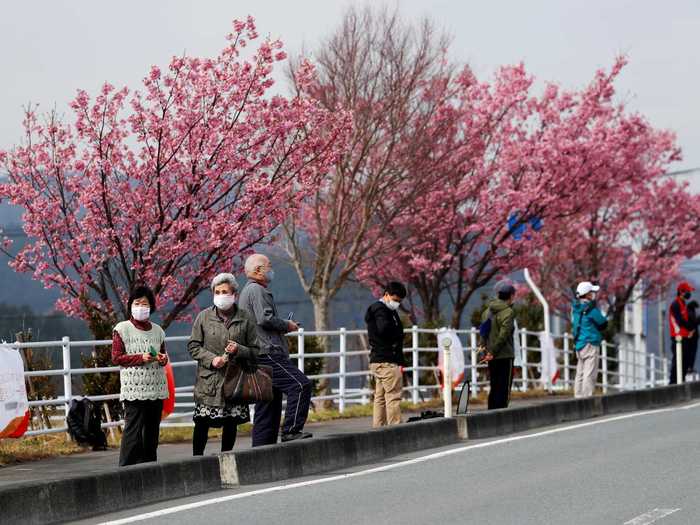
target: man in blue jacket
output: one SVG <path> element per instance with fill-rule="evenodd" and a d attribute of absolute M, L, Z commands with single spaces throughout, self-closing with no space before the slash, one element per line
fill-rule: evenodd
<path fill-rule="evenodd" d="M 596 294 L 600 288 L 587 281 L 578 284 L 576 292 L 576 299 L 573 304 L 572 311 L 572 327 L 575 349 L 577 356 L 577 362 L 574 392 L 575 397 L 589 397 L 593 395 L 598 374 L 600 346 L 603 338 L 602 331 L 607 327 L 607 319 L 596 306 Z"/>

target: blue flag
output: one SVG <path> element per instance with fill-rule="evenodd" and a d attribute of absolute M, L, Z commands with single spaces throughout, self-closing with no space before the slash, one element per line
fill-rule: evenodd
<path fill-rule="evenodd" d="M 532 237 L 526 234 L 527 230 L 528 224 L 532 230 L 536 232 L 541 230 L 542 226 L 542 221 L 539 217 L 533 216 L 526 222 L 519 222 L 519 212 L 513 212 L 508 219 L 508 229 L 512 236 L 516 241 L 520 241 L 524 237 L 529 241 Z"/>

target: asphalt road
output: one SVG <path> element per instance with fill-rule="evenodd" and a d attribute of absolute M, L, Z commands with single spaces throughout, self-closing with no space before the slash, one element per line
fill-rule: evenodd
<path fill-rule="evenodd" d="M 253 486 L 160 504 L 84 521 L 79 523 L 141 523 L 154 525 L 256 523 L 306 524 L 398 524 L 465 523 L 488 524 L 618 524 L 643 525 L 654 522 L 663 525 L 700 523 L 700 499 L 696 496 L 700 485 L 700 404 L 586 421 L 498 439 L 466 442 L 462 445 L 428 451 L 338 473 L 277 484 Z"/>

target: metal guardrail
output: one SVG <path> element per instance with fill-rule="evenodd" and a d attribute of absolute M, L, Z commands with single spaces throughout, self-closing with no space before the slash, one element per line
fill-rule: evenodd
<path fill-rule="evenodd" d="M 333 388 L 330 394 L 314 397 L 313 401 L 330 400 L 337 402 L 339 411 L 344 412 L 348 404 L 366 404 L 370 402 L 371 391 L 367 388 L 348 388 L 348 378 L 360 377 L 368 379 L 371 373 L 365 369 L 348 370 L 348 360 L 352 357 L 370 355 L 367 349 L 348 349 L 348 336 L 365 336 L 366 330 L 307 331 L 301 329 L 287 335 L 297 340 L 297 352 L 289 356 L 297 360 L 299 369 L 304 373 L 307 360 L 312 358 L 337 359 L 337 372 L 308 375 L 312 379 L 326 379 L 337 380 L 337 388 Z M 601 362 L 598 385 L 605 394 L 611 389 L 624 390 L 644 388 L 667 384 L 669 377 L 668 359 L 647 353 L 641 349 L 626 349 L 623 360 L 619 347 L 604 341 L 601 348 Z M 561 375 L 560 380 L 553 386 L 541 373 L 541 348 L 529 342 L 538 340 L 540 333 L 521 329 L 518 334 L 522 351 L 521 374 L 514 379 L 514 388 L 524 391 L 536 388 L 551 390 L 565 390 L 573 387 L 574 353 L 570 334 L 553 336 L 558 352 L 558 364 Z M 4 343 L 3 346 L 18 349 L 24 348 L 61 349 L 63 368 L 25 372 L 25 377 L 63 376 L 63 396 L 53 399 L 30 401 L 30 406 L 63 406 L 64 416 L 74 396 L 72 386 L 72 376 L 119 371 L 121 367 L 71 368 L 72 349 L 110 345 L 112 340 L 86 341 L 71 341 L 67 336 L 59 341 L 20 343 Z M 436 379 L 439 369 L 437 364 L 421 364 L 421 355 L 438 353 L 437 336 L 446 329 L 427 329 L 414 326 L 404 331 L 411 336 L 411 345 L 404 350 L 411 365 L 403 368 L 409 379 L 404 389 L 413 403 L 418 403 L 424 395 L 434 396 L 441 388 Z M 478 363 L 478 329 L 454 330 L 459 336 L 464 351 L 465 375 L 470 378 L 473 393 L 477 393 L 489 383 L 484 372 L 488 365 Z M 192 398 L 193 385 L 177 386 L 175 411 L 162 426 L 183 426 L 175 421 L 191 418 L 194 405 Z M 306 353 L 305 342 L 308 337 L 338 338 L 337 344 L 328 345 L 338 350 L 322 353 Z M 67 431 L 64 426 L 59 428 L 30 430 L 26 436 Z M 435 346 L 419 346 L 421 336 L 435 336 Z M 89 396 L 94 401 L 117 400 L 120 394 Z M 196 361 L 172 361 L 175 368 L 196 366 Z M 188 341 L 189 336 L 172 336 L 165 339 L 167 343 Z M 103 423 L 104 429 L 122 425 L 122 420 Z"/>

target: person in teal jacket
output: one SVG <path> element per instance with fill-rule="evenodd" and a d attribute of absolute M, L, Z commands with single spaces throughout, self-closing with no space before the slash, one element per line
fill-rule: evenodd
<path fill-rule="evenodd" d="M 600 287 L 589 282 L 582 282 L 577 285 L 576 298 L 572 306 L 572 330 L 577 358 L 576 374 L 574 388 L 574 397 L 589 397 L 593 395 L 598 372 L 600 346 L 603 338 L 602 331 L 607 327 L 607 319 L 597 307 L 595 299 Z"/>

